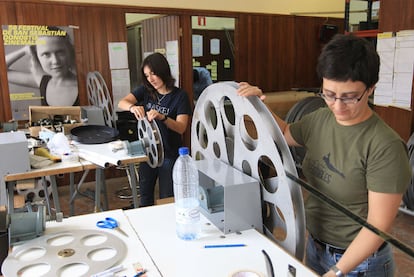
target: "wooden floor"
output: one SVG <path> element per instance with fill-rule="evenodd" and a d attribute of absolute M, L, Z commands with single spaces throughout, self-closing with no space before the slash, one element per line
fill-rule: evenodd
<path fill-rule="evenodd" d="M 108 201 L 109 209 L 114 209 L 131 208 L 131 199 L 127 198 L 130 194 L 128 179 L 125 177 L 120 177 L 107 180 Z M 414 216 L 399 212 L 391 232 L 391 235 L 398 239 L 398 240 L 412 249 L 414 249 Z M 95 208 L 94 201 L 92 198 L 94 193 L 94 183 L 86 183 L 80 188 L 80 192 L 85 196 L 78 195 L 74 202 L 75 215 L 85 214 L 94 212 Z M 396 277 L 414 277 L 414 259 L 394 247 L 394 252 L 397 265 Z M 65 216 L 69 216 L 69 199 L 70 199 L 68 186 L 59 186 L 59 196 L 62 210 Z"/>

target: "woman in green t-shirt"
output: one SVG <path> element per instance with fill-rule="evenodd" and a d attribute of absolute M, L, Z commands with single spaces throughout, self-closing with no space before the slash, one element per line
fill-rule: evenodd
<path fill-rule="evenodd" d="M 323 49 L 318 61 L 317 71 L 322 83 L 320 94 L 328 106 L 308 114 L 296 122 L 288 124 L 275 115 L 276 120 L 290 146 L 305 147 L 306 153 L 302 165 L 302 171 L 308 182 L 317 189 L 343 205 L 349 210 L 363 218 L 370 224 L 380 230 L 388 232 L 397 214 L 403 195 L 407 188 L 411 177 L 411 172 L 406 144 L 369 106 L 369 98 L 373 93 L 379 78 L 379 56 L 370 41 L 350 35 L 336 35 Z M 309 235 L 306 251 L 306 265 L 325 277 L 334 276 L 394 276 L 394 266 L 392 249 L 383 239 L 311 194 L 305 203 L 306 224 Z M 261 90 L 246 83 L 240 83 L 239 94 L 243 96 L 254 95 L 265 98 Z"/>

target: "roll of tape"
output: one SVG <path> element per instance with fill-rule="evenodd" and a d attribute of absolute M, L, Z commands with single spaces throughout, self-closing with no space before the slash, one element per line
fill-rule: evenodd
<path fill-rule="evenodd" d="M 78 154 L 70 153 L 69 154 L 65 154 L 61 156 L 61 161 L 64 162 L 75 162 L 79 161 L 79 156 Z"/>
<path fill-rule="evenodd" d="M 247 269 L 245 270 L 240 270 L 233 273 L 228 277 L 263 277 L 265 276 L 260 273 L 252 270 Z"/>
<path fill-rule="evenodd" d="M 113 141 L 108 144 L 110 149 L 112 150 L 110 151 L 116 152 L 120 150 L 124 149 L 125 145 L 123 141 L 119 141 L 120 140 L 116 141 Z"/>

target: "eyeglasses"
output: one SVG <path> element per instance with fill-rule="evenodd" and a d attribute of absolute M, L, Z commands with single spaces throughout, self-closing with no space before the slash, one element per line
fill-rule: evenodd
<path fill-rule="evenodd" d="M 344 104 L 355 104 L 359 102 L 364 96 L 368 88 L 366 88 L 360 97 L 337 97 L 334 95 L 328 95 L 322 92 L 324 90 L 321 88 L 318 94 L 319 94 L 319 96 L 323 98 L 326 102 L 331 103 L 335 103 L 337 99 L 338 100 L 339 100 Z"/>

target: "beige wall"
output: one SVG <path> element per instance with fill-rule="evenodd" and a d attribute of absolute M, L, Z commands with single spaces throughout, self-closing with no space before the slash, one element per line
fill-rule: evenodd
<path fill-rule="evenodd" d="M 314 13 L 308 15 L 317 15 L 337 17 L 343 17 L 343 13 L 345 5 L 345 0 L 262 0 L 258 1 L 234 0 L 211 0 L 207 1 L 197 0 L 150 0 L 96 0 L 50 0 L 52 1 L 80 3 L 94 3 L 124 5 L 148 7 L 181 8 L 189 9 L 212 10 L 228 11 L 247 12 L 270 13 L 273 14 L 287 14 Z"/>

